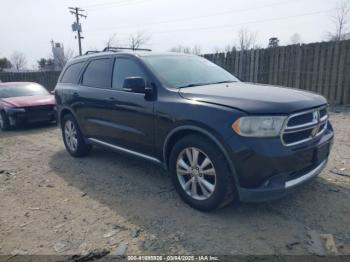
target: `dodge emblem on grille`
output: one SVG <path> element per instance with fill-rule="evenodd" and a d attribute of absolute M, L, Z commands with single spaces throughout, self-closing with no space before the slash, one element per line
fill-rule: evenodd
<path fill-rule="evenodd" d="M 318 110 L 316 111 L 314 111 L 313 114 L 313 121 L 319 123 L 313 128 L 311 133 L 312 137 L 316 136 L 319 130 L 320 126 L 319 121 L 320 123 L 320 115 Z"/>

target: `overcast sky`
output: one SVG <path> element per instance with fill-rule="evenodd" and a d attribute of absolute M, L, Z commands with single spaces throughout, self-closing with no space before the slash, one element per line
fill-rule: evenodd
<path fill-rule="evenodd" d="M 166 51 L 177 45 L 190 46 L 199 45 L 204 54 L 237 42 L 237 31 L 244 26 L 257 34 L 257 44 L 266 47 L 269 37 L 276 36 L 281 40 L 280 45 L 289 44 L 291 36 L 295 33 L 299 33 L 303 42 L 315 42 L 325 40 L 327 31 L 332 29 L 332 23 L 331 16 L 335 11 L 337 0 L 167 0 L 69 0 L 1 0 L 0 9 L 0 57 L 10 57 L 14 51 L 19 51 L 25 54 L 28 62 L 27 67 L 32 68 L 40 57 L 49 57 L 51 53 L 50 39 L 64 43 L 65 49 L 73 49 L 76 54 L 78 50 L 77 40 L 70 27 L 75 18 L 68 11 L 69 6 L 77 6 L 86 9 L 87 19 L 82 19 L 83 35 L 83 51 L 91 49 L 102 49 L 110 36 L 116 34 L 115 38 L 120 46 L 127 45 L 130 34 L 138 32 L 144 32 L 151 37 L 146 47 L 161 51 Z"/>

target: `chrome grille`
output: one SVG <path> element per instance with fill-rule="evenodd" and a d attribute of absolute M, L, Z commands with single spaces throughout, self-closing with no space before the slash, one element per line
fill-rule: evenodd
<path fill-rule="evenodd" d="M 288 117 L 288 118 L 281 133 L 281 137 L 282 143 L 286 146 L 292 146 L 300 144 L 309 141 L 323 133 L 327 126 L 328 116 L 326 107 L 322 107 L 310 110 L 309 110 L 294 114 Z"/>

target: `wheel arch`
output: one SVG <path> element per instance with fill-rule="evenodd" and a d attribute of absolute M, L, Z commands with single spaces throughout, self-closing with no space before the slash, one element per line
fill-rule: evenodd
<path fill-rule="evenodd" d="M 226 159 L 235 182 L 237 187 L 239 187 L 239 182 L 236 170 L 231 160 L 228 152 L 224 145 L 220 141 L 215 135 L 203 128 L 198 126 L 192 125 L 185 125 L 174 128 L 167 136 L 164 141 L 163 148 L 163 155 L 164 165 L 167 170 L 169 167 L 169 159 L 170 153 L 173 147 L 178 140 L 187 135 L 195 133 L 200 134 L 204 136 L 214 143 L 223 153 Z"/>
<path fill-rule="evenodd" d="M 63 108 L 59 111 L 59 115 L 58 120 L 60 125 L 61 124 L 63 119 L 65 115 L 70 114 L 76 119 L 77 122 L 78 120 L 74 112 L 70 108 L 66 107 L 65 107 Z"/>

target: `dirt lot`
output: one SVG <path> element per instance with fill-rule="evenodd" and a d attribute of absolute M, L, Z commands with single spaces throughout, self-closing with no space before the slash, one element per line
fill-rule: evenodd
<path fill-rule="evenodd" d="M 90 250 L 102 248 L 115 252 L 118 247 L 127 247 L 126 254 L 301 254 L 320 253 L 324 252 L 315 239 L 319 238 L 321 234 L 332 234 L 339 254 L 350 254 L 350 111 L 333 112 L 331 117 L 336 133 L 335 141 L 329 164 L 320 176 L 287 198 L 264 204 L 240 204 L 228 207 L 213 213 L 201 213 L 190 208 L 182 202 L 174 191 L 170 180 L 162 169 L 148 162 L 96 147 L 88 157 L 81 159 L 74 159 L 65 152 L 58 127 L 47 126 L 0 133 L 0 254 L 67 254 L 86 253 Z"/>

